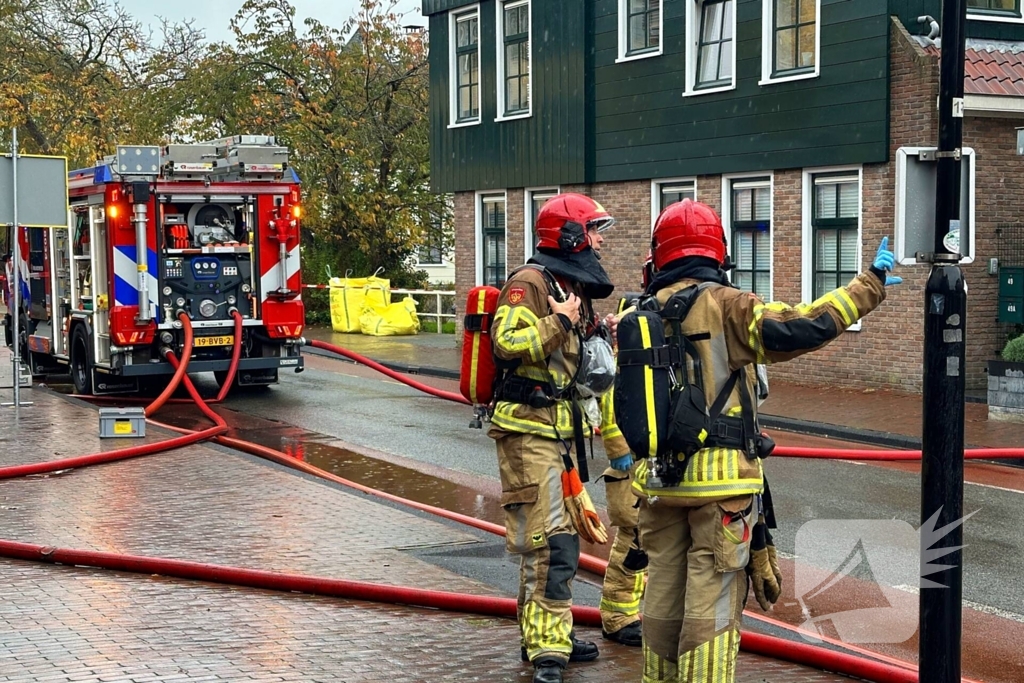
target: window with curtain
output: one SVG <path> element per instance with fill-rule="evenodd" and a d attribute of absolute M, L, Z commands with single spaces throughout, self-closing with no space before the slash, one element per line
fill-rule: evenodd
<path fill-rule="evenodd" d="M 688 198 L 692 200 L 696 199 L 695 183 L 691 182 L 673 183 L 664 183 L 658 185 L 659 211 L 662 211 L 667 207 L 684 199 Z"/>
<path fill-rule="evenodd" d="M 520 1 L 506 2 L 502 7 L 502 24 L 504 55 L 504 115 L 522 114 L 530 110 L 530 85 L 529 2 Z"/>
<path fill-rule="evenodd" d="M 504 195 L 486 195 L 481 198 L 480 210 L 483 251 L 482 255 L 483 271 L 483 284 L 498 287 L 502 287 L 507 276 L 506 261 L 506 208 Z"/>
<path fill-rule="evenodd" d="M 697 42 L 697 69 L 694 88 L 708 88 L 731 84 L 733 69 L 733 22 L 734 0 L 705 0 L 700 7 L 701 17 Z"/>
<path fill-rule="evenodd" d="M 858 176 L 846 174 L 833 175 L 817 175 L 813 176 L 812 219 L 813 249 L 813 298 L 817 299 L 840 286 L 847 284 L 860 270 L 858 257 L 860 240 L 859 225 L 860 184 Z"/>
<path fill-rule="evenodd" d="M 737 287 L 754 293 L 766 301 L 771 299 L 771 185 L 769 179 L 753 179 L 732 182 L 730 212 L 731 226 L 731 256 L 735 267 L 731 272 L 731 280 Z"/>
<path fill-rule="evenodd" d="M 480 86 L 478 45 L 479 39 L 479 25 L 478 14 L 473 12 L 455 16 L 455 61 L 456 73 L 453 80 L 456 91 L 456 107 L 457 115 L 456 122 L 465 122 L 478 119 L 480 114 Z"/>
<path fill-rule="evenodd" d="M 626 56 L 630 56 L 659 50 L 660 45 L 660 24 L 661 0 L 624 0 L 625 8 Z"/>
<path fill-rule="evenodd" d="M 773 77 L 800 73 L 814 70 L 816 61 L 817 25 L 817 0 L 765 0 L 774 2 L 773 14 L 774 18 L 774 60 L 772 72 Z"/>

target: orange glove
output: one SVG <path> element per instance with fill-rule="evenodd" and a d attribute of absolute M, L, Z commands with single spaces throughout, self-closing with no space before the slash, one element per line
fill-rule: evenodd
<path fill-rule="evenodd" d="M 591 543 L 604 544 L 608 542 L 608 534 L 595 509 L 590 498 L 583 485 L 576 470 L 573 469 L 562 473 L 562 480 L 563 496 L 577 531 L 581 538 Z"/>

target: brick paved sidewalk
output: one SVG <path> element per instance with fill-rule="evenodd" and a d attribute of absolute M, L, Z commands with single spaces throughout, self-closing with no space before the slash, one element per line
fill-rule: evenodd
<path fill-rule="evenodd" d="M 0 559 L 0 681 L 460 681 L 528 681 L 531 669 L 518 661 L 517 628 L 512 621 L 130 574 Z M 179 451 L 56 474 L 0 482 L 0 537 L 31 543 L 178 558 L 238 566 L 493 595 L 496 589 L 415 558 L 404 550 L 429 547 L 439 549 L 480 542 L 475 533 L 396 508 L 240 454 L 209 446 L 193 446 Z M 127 445 L 96 438 L 98 420 L 95 411 L 42 390 L 26 392 L 35 405 L 21 410 L 3 409 L 4 429 L 0 431 L 0 466 L 64 457 Z M 605 643 L 598 662 L 573 667 L 567 681 L 638 681 L 640 661 L 637 651 Z M 847 679 L 742 654 L 740 682 L 838 681 Z M 600 638 L 594 629 L 580 629 L 581 637 Z M 167 436 L 151 428 L 149 440 Z"/>

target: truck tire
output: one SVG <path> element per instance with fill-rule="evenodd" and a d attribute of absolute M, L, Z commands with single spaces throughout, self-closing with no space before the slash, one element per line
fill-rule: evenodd
<path fill-rule="evenodd" d="M 79 324 L 75 328 L 72 334 L 71 343 L 70 366 L 72 379 L 76 392 L 81 395 L 93 395 L 92 355 L 88 338 L 83 325 Z"/>

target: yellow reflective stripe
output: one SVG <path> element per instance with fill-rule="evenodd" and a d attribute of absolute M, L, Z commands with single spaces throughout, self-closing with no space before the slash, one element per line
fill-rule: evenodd
<path fill-rule="evenodd" d="M 470 386 L 471 400 L 474 404 L 479 402 L 479 397 L 477 389 L 478 371 L 479 358 L 481 343 L 485 333 L 482 331 L 472 335 L 472 354 L 470 372 Z M 477 312 L 482 312 L 485 305 L 486 290 L 482 290 L 478 293 Z"/>
<path fill-rule="evenodd" d="M 540 333 L 536 325 L 539 318 L 525 306 L 510 307 L 506 305 L 499 308 L 496 315 L 499 321 L 496 331 L 494 343 L 504 352 L 516 355 L 528 354 L 530 359 L 535 362 L 543 360 L 544 356 Z M 520 327 L 519 322 L 523 322 L 526 326 Z"/>
<path fill-rule="evenodd" d="M 572 423 L 570 409 L 564 401 L 557 404 L 555 426 L 545 422 L 524 419 L 515 416 L 514 412 L 520 404 L 502 401 L 497 404 L 491 420 L 492 424 L 509 431 L 536 435 L 551 439 L 568 438 L 572 433 Z M 584 436 L 589 438 L 593 432 L 592 428 L 584 423 L 583 428 Z"/>
<path fill-rule="evenodd" d="M 749 333 L 748 344 L 750 348 L 755 353 L 757 360 L 755 361 L 759 364 L 765 363 L 765 352 L 761 340 L 761 336 L 758 330 L 758 325 L 764 315 L 766 307 L 762 304 L 756 304 L 754 308 L 753 315 L 749 328 Z"/>
<path fill-rule="evenodd" d="M 650 365 L 644 364 L 644 381 L 647 417 L 649 436 L 648 454 L 652 457 L 656 456 L 658 452 L 658 433 L 654 400 L 653 369 Z M 651 339 L 648 318 L 641 315 L 638 319 L 639 323 L 643 348 L 647 349 L 651 348 Z"/>
<path fill-rule="evenodd" d="M 858 320 L 860 316 L 856 304 L 845 288 L 839 288 L 835 293 L 841 305 L 851 322 L 848 324 L 852 324 Z"/>
<path fill-rule="evenodd" d="M 629 602 L 617 602 L 602 598 L 600 602 L 599 609 L 606 611 L 611 611 L 629 615 L 635 614 L 639 611 L 640 603 L 639 598 Z"/>

